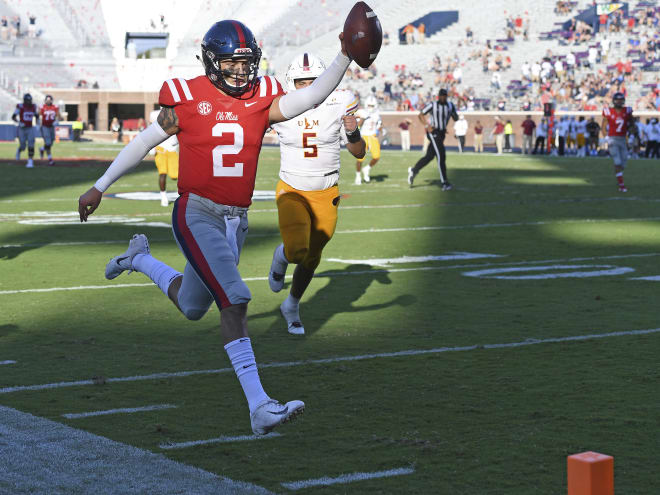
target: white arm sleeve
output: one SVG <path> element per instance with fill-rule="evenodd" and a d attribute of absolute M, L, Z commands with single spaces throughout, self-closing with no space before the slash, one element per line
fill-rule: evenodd
<path fill-rule="evenodd" d="M 124 147 L 111 164 L 101 178 L 95 183 L 94 187 L 101 192 L 105 192 L 114 182 L 126 173 L 137 166 L 151 149 L 166 140 L 169 136 L 160 126 L 158 122 L 154 122 L 148 127 L 142 131 L 131 141 Z"/>
<path fill-rule="evenodd" d="M 279 99 L 279 108 L 282 115 L 288 119 L 295 117 L 323 102 L 339 84 L 349 65 L 351 60 L 340 52 L 330 66 L 308 87 L 288 93 Z"/>

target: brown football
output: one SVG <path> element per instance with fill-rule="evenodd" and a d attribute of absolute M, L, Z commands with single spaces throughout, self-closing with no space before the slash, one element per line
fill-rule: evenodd
<path fill-rule="evenodd" d="M 379 20 L 374 11 L 364 1 L 359 1 L 353 6 L 346 19 L 343 30 L 345 46 L 350 58 L 354 60 L 360 67 L 367 68 L 373 63 L 382 45 L 382 28 Z"/>

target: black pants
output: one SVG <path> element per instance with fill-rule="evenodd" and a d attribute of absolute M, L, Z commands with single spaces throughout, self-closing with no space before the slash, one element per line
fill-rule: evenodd
<path fill-rule="evenodd" d="M 431 133 L 427 133 L 430 143 L 424 156 L 417 162 L 413 168 L 413 171 L 415 175 L 435 157 L 437 160 L 442 184 L 446 184 L 449 183 L 446 170 L 446 153 L 444 145 L 445 131 L 436 130 Z"/>
<path fill-rule="evenodd" d="M 457 136 L 457 138 L 459 142 L 459 148 L 461 152 L 465 149 L 465 137 L 464 135 L 462 136 Z"/>
<path fill-rule="evenodd" d="M 537 136 L 535 143 L 534 149 L 531 154 L 535 154 L 539 151 L 536 150 L 540 150 L 540 154 L 544 154 L 545 141 L 545 137 L 541 136 Z"/>
<path fill-rule="evenodd" d="M 564 156 L 565 152 L 565 137 L 561 136 L 559 136 L 558 140 L 559 142 L 558 153 L 560 156 Z"/>
<path fill-rule="evenodd" d="M 511 149 L 511 143 L 510 139 L 511 135 L 509 134 L 505 134 L 505 139 L 504 150 L 510 151 Z"/>

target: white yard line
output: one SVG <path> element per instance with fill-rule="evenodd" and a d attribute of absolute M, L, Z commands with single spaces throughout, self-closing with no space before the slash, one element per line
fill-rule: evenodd
<path fill-rule="evenodd" d="M 72 413 L 62 414 L 62 416 L 68 419 L 75 419 L 105 415 L 120 414 L 126 414 L 158 410 L 177 408 L 177 406 L 169 404 L 159 404 L 161 405 L 156 405 L 133 408 L 120 408 L 100 411 L 96 411 L 80 413 Z"/>
<path fill-rule="evenodd" d="M 591 261 L 615 259 L 639 258 L 660 256 L 660 253 L 643 253 L 641 254 L 615 255 L 591 257 L 583 257 L 514 262 L 500 262 L 478 263 L 442 266 L 427 266 L 408 268 L 398 268 L 346 271 L 332 271 L 315 274 L 314 278 L 330 278 L 340 276 L 351 276 L 369 273 L 395 273 L 419 271 L 428 271 L 457 269 L 481 267 L 531 265 L 553 263 L 560 263 L 580 261 Z M 121 288 L 152 287 L 154 283 L 121 284 L 86 286 L 60 287 L 8 290 L 0 291 L 0 295 L 7 295 L 27 293 L 42 293 L 63 291 L 94 290 Z M 246 282 L 265 281 L 269 277 L 247 277 L 242 280 Z M 353 263 L 361 263 L 368 264 L 368 260 L 349 260 Z M 292 274 L 285 276 L 288 280 L 292 279 Z"/>
<path fill-rule="evenodd" d="M 0 365 L 5 365 L 16 364 L 16 361 L 12 360 L 6 360 L 4 361 L 0 361 Z"/>
<path fill-rule="evenodd" d="M 397 351 L 384 353 L 347 356 L 308 360 L 259 364 L 259 369 L 274 368 L 284 368 L 307 365 L 313 365 L 383 358 L 437 354 L 449 352 L 458 352 L 507 348 L 514 348 L 533 345 L 566 342 L 594 340 L 614 337 L 644 335 L 659 333 L 660 328 L 653 329 L 622 331 L 542 339 L 527 339 L 523 341 L 497 344 L 477 344 L 465 346 Z M 152 374 L 112 378 L 107 378 L 106 383 L 143 381 L 167 378 L 178 378 L 199 375 L 207 375 L 234 372 L 233 368 L 214 369 L 156 373 Z M 93 385 L 96 383 L 92 380 L 80 380 L 76 381 L 8 387 L 0 389 L 0 394 L 28 391 L 44 390 L 69 387 Z"/>
<path fill-rule="evenodd" d="M 205 440 L 191 441 L 176 443 L 160 444 L 159 447 L 164 450 L 181 449 L 196 446 L 220 443 L 229 443 L 247 441 L 251 441 L 274 438 L 282 436 L 282 434 L 275 432 L 268 433 L 270 434 L 260 436 L 254 435 L 226 436 L 219 437 Z"/>
<path fill-rule="evenodd" d="M 55 495 L 77 493 L 130 494 L 146 493 L 164 495 L 188 493 L 201 494 L 272 494 L 262 487 L 238 481 L 171 460 L 161 454 L 157 454 L 6 407 L 0 406 L 0 435 L 3 444 L 0 449 L 1 485 L 6 490 L 1 493 L 46 493 Z"/>
<path fill-rule="evenodd" d="M 326 477 L 315 479 L 311 479 L 300 481 L 280 483 L 282 486 L 290 490 L 294 491 L 307 488 L 319 486 L 327 486 L 337 484 L 343 484 L 372 479 L 396 476 L 405 475 L 414 473 L 414 468 L 398 468 L 384 471 L 372 472 L 362 472 L 343 475 L 334 478 Z"/>

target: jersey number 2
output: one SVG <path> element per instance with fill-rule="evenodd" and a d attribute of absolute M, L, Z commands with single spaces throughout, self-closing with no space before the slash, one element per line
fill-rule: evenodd
<path fill-rule="evenodd" d="M 243 129 L 239 123 L 216 123 L 212 129 L 212 136 L 221 138 L 224 133 L 233 133 L 234 137 L 234 144 L 220 145 L 214 147 L 212 152 L 213 158 L 213 176 L 218 177 L 243 177 L 243 163 L 236 163 L 232 166 L 223 166 L 223 155 L 236 155 L 241 152 L 244 142 L 244 134 Z"/>

